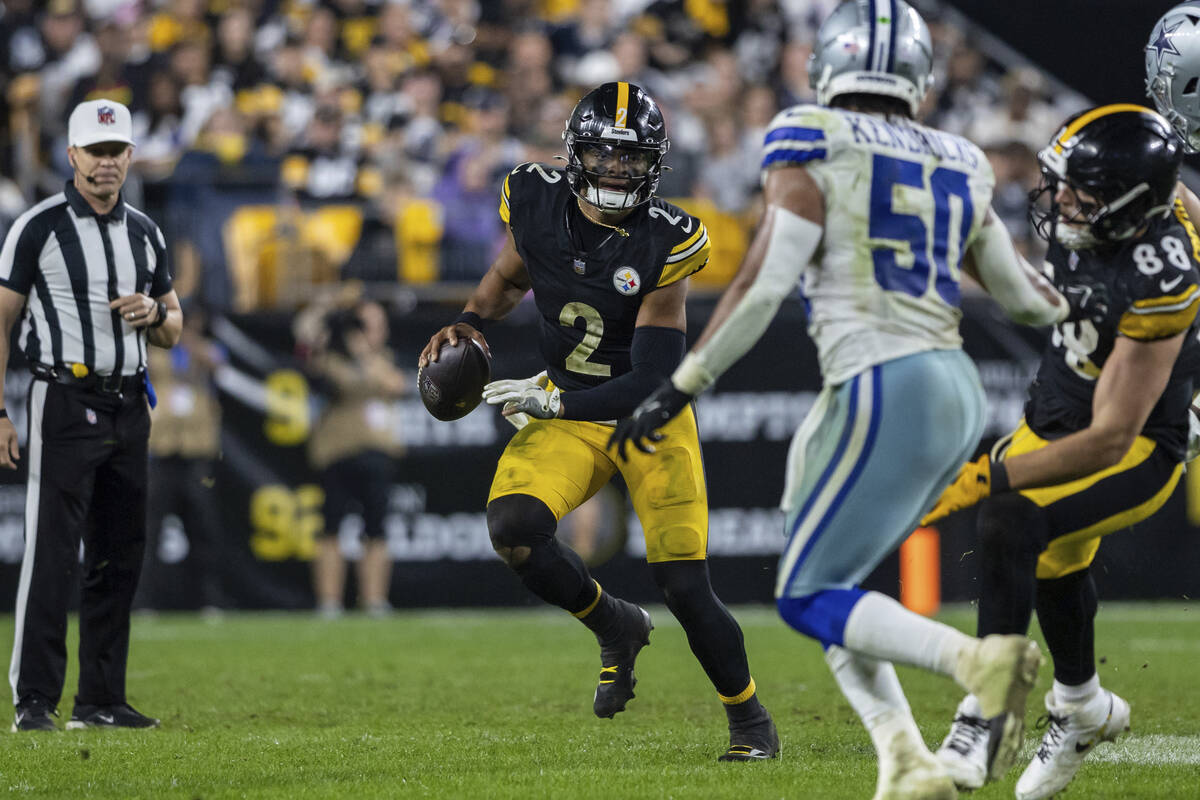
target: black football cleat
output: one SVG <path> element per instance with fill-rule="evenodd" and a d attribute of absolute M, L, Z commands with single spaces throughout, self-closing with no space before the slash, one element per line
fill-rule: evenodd
<path fill-rule="evenodd" d="M 58 714 L 49 704 L 39 696 L 32 695 L 23 699 L 16 705 L 14 720 L 10 732 L 33 731 L 56 731 L 57 727 L 51 717 Z"/>
<path fill-rule="evenodd" d="M 637 682 L 634 673 L 634 663 L 640 650 L 649 644 L 649 633 L 653 628 L 649 614 L 637 605 L 617 599 L 623 618 L 619 635 L 609 642 L 601 642 L 601 656 L 602 666 L 599 681 L 595 692 L 593 709 L 596 716 L 602 718 L 610 718 L 625 709 L 627 702 L 635 696 L 633 689 Z"/>
<path fill-rule="evenodd" d="M 66 726 L 69 731 L 95 727 L 104 728 L 123 728 L 142 729 L 159 727 L 160 721 L 142 714 L 126 703 L 101 706 L 76 703 L 73 713 Z"/>
<path fill-rule="evenodd" d="M 765 718 L 745 726 L 730 727 L 730 745 L 726 752 L 717 759 L 722 762 L 741 762 L 767 760 L 775 757 L 781 752 L 781 745 L 776 728 L 771 717 L 764 709 Z"/>

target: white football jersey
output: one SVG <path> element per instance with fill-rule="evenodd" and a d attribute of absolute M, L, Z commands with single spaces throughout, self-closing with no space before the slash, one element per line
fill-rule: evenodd
<path fill-rule="evenodd" d="M 763 166 L 805 166 L 825 196 L 825 221 L 822 242 L 800 281 L 809 317 L 809 333 L 817 344 L 824 382 L 836 386 L 873 365 L 921 351 L 962 347 L 958 326 L 960 318 L 960 262 L 988 213 L 995 175 L 980 148 L 962 138 L 906 120 L 802 104 L 779 113 L 770 125 L 764 141 Z"/>

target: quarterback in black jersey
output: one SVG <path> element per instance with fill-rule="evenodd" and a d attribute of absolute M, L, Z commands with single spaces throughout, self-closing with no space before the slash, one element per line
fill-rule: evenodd
<path fill-rule="evenodd" d="M 575 108 L 563 134 L 568 156 L 565 169 L 529 163 L 517 166 L 504 180 L 499 211 L 508 228 L 508 243 L 470 297 L 462 316 L 434 335 L 420 356 L 420 365 L 435 359 L 443 343 L 470 337 L 487 347 L 481 328 L 508 314 L 531 288 L 540 319 L 540 348 L 547 370 L 534 378 L 496 381 L 485 387 L 484 398 L 520 427 L 500 458 L 488 499 L 487 520 L 494 549 L 536 596 L 573 614 L 595 634 L 601 649 L 602 670 L 594 698 L 594 714 L 611 719 L 634 695 L 634 663 L 653 626 L 646 611 L 601 589 L 577 554 L 556 540 L 557 522 L 621 472 L 642 526 L 653 576 L 726 710 L 731 741 L 720 761 L 749 761 L 775 757 L 780 747 L 773 720 L 758 700 L 739 626 L 712 590 L 707 565 L 707 496 L 695 417 L 690 411 L 676 420 L 660 453 L 619 462 L 605 449 L 615 420 L 628 414 L 672 372 L 684 355 L 686 278 L 706 265 L 710 247 L 703 222 L 654 196 L 669 143 L 660 109 L 641 88 L 623 81 L 604 84 L 585 96 Z"/>
<path fill-rule="evenodd" d="M 1024 800 L 1053 797 L 1069 783 L 1093 745 L 1112 740 L 1129 727 L 1130 704 L 1100 685 L 1094 658 L 1094 620 L 1098 600 L 1089 569 L 1103 537 L 1151 517 L 1170 497 L 1183 471 L 1198 345 L 1195 336 L 1200 297 L 1200 240 L 1176 191 L 1182 149 L 1166 120 L 1145 107 L 1120 104 L 1091 109 L 1070 119 L 1038 157 L 1045 176 L 1032 213 L 1039 230 L 1049 241 L 1048 270 L 1057 284 L 1090 285 L 1108 307 L 1102 318 L 1056 325 L 1031 388 L 1022 424 L 979 461 L 965 465 L 925 523 L 981 501 L 977 519 L 982 560 L 977 634 L 1026 632 L 1034 606 L 1054 663 L 1055 683 L 1045 699 L 1050 722 L 1041 746 L 1017 783 L 1016 796 Z M 982 786 L 980 747 L 986 757 L 987 728 L 969 697 L 960 706 L 951 731 L 938 753 L 963 789 Z M 1049 199 L 1048 209 L 1038 210 L 1038 196 Z"/>

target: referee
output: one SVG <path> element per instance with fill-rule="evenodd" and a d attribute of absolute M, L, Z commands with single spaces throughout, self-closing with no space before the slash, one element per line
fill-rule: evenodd
<path fill-rule="evenodd" d="M 3 367 L 9 356 L 9 334 L 19 318 L 18 342 L 35 378 L 29 391 L 28 478 L 25 514 L 25 548 L 16 600 L 14 641 L 9 674 L 16 711 L 12 730 L 52 730 L 65 678 L 68 601 L 79 578 L 79 546 L 84 545 L 79 627 L 79 683 L 68 729 L 96 726 L 145 729 L 159 723 L 128 706 L 125 691 L 131 604 L 140 571 L 146 534 L 147 445 L 150 427 L 148 385 L 145 370 L 147 345 L 171 348 L 179 338 L 183 318 L 170 276 L 162 232 L 145 214 L 127 205 L 120 196 L 133 151 L 130 112 L 120 103 L 104 99 L 80 103 L 69 116 L 67 153 L 75 175 L 62 192 L 27 210 L 9 230 L 0 253 L 0 467 L 15 469 L 19 457 L 17 433 L 3 406 Z"/>

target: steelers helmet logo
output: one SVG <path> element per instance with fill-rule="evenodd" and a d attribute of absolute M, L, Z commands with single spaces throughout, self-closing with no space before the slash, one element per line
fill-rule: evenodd
<path fill-rule="evenodd" d="M 640 277 L 637 271 L 630 267 L 626 266 L 620 268 L 614 273 L 613 282 L 617 291 L 624 295 L 629 296 L 633 295 L 639 292 L 641 287 Z"/>

